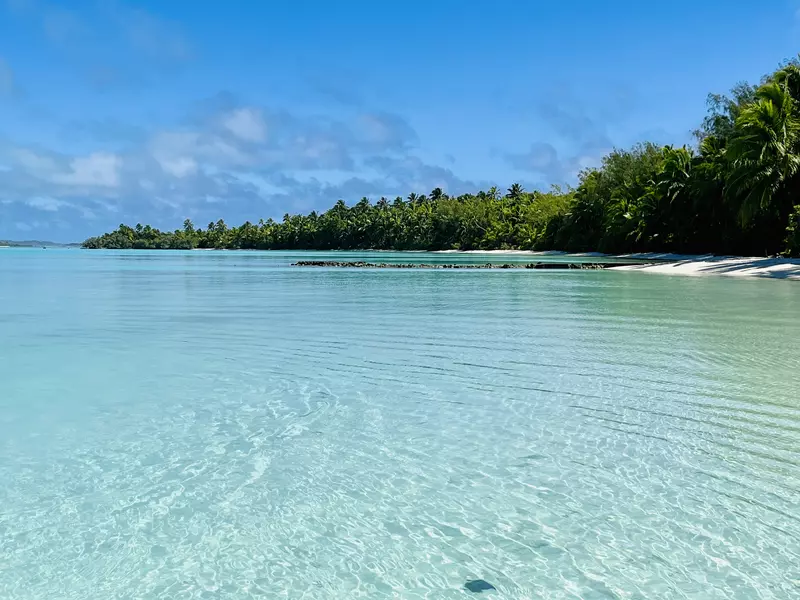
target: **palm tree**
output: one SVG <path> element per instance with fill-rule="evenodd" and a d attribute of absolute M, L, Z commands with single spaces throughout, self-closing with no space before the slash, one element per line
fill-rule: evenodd
<path fill-rule="evenodd" d="M 518 183 L 514 183 L 507 191 L 507 197 L 515 200 L 519 199 L 524 191 L 524 188 Z"/>
<path fill-rule="evenodd" d="M 800 64 L 796 59 L 786 65 L 775 73 L 772 78 L 775 83 L 777 83 L 786 89 L 795 101 L 800 101 Z"/>
<path fill-rule="evenodd" d="M 693 152 L 685 147 L 675 148 L 668 146 L 664 148 L 664 162 L 656 184 L 659 192 L 672 204 L 676 203 L 689 192 L 694 157 Z"/>
<path fill-rule="evenodd" d="M 745 224 L 759 212 L 786 209 L 782 204 L 790 198 L 783 197 L 787 186 L 800 172 L 800 122 L 796 104 L 789 91 L 789 80 L 785 79 L 782 83 L 770 82 L 758 89 L 756 102 L 744 109 L 736 120 L 734 131 L 726 152 L 731 168 L 727 180 L 729 190 L 739 203 L 740 217 Z"/>

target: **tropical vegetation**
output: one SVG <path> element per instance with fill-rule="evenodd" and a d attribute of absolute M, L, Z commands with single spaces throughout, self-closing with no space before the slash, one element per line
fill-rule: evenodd
<path fill-rule="evenodd" d="M 800 255 L 800 59 L 786 62 L 756 85 L 739 84 L 727 95 L 710 95 L 709 112 L 695 133 L 695 145 L 679 147 L 642 143 L 628 149 L 616 149 L 603 158 L 601 166 L 581 172 L 575 188 L 526 191 L 518 183 L 501 193 L 497 188 L 452 197 L 438 188 L 426 195 L 410 194 L 407 198 L 381 199 L 374 203 L 365 197 L 349 207 L 342 199 L 326 212 L 284 216 L 281 221 L 269 219 L 230 228 L 222 219 L 201 229 L 187 219 L 180 230 L 163 231 L 147 226 L 121 226 L 114 232 L 86 240 L 85 248 L 142 248 L 165 249 L 217 248 L 234 249 L 517 249 L 620 252 L 644 251 L 760 255 Z"/>

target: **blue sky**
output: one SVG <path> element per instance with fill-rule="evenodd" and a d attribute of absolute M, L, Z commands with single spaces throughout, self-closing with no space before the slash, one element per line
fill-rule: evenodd
<path fill-rule="evenodd" d="M 690 131 L 702 119 L 708 92 L 724 92 L 739 80 L 754 81 L 800 49 L 800 1 L 676 0 L 669 2 L 562 0 L 558 2 L 523 1 L 407 0 L 401 2 L 297 0 L 282 2 L 232 1 L 0 0 L 0 238 L 72 241 L 137 221 L 173 230 L 189 217 L 201 226 L 220 217 L 233 224 L 327 207 L 339 199 L 392 197 L 441 187 L 452 194 L 520 181 L 528 189 L 573 183 L 580 168 L 595 165 L 606 151 L 645 139 L 674 144 L 691 143 Z"/>

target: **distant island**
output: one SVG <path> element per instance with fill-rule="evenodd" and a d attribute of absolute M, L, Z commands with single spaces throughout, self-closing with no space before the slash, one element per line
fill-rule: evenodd
<path fill-rule="evenodd" d="M 697 148 L 662 146 L 647 142 L 626 150 L 615 150 L 603 158 L 601 167 L 583 171 L 575 188 L 527 192 L 517 183 L 501 194 L 497 188 L 451 197 L 438 187 L 428 194 L 377 200 L 374 204 L 365 197 L 349 207 L 341 200 L 325 212 L 284 216 L 281 222 L 270 219 L 229 228 L 221 219 L 202 230 L 187 219 L 180 230 L 162 231 L 149 226 L 120 226 L 116 231 L 85 240 L 84 248 L 147 249 L 302 249 L 485 250 L 508 249 L 594 251 L 616 254 L 640 252 L 708 253 L 755 256 L 800 256 L 800 60 L 788 61 L 758 85 L 738 84 L 728 96 L 710 95 L 708 114 L 696 132 Z"/>
<path fill-rule="evenodd" d="M 0 247 L 76 247 L 80 247 L 84 244 L 78 243 L 63 243 L 38 240 L 0 240 Z"/>

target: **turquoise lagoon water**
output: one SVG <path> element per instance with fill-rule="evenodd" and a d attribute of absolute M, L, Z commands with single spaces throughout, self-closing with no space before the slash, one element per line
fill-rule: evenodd
<path fill-rule="evenodd" d="M 218 252 L 140 253 L 0 249 L 0 599 L 474 598 L 464 583 L 480 578 L 495 587 L 480 597 L 575 599 L 800 599 L 800 285 L 793 282 L 606 272 L 341 270 L 290 268 L 297 258 L 342 258 L 342 254 Z M 419 255 L 351 254 L 357 259 L 420 261 Z M 483 256 L 436 256 L 432 259 L 487 261 Z"/>

